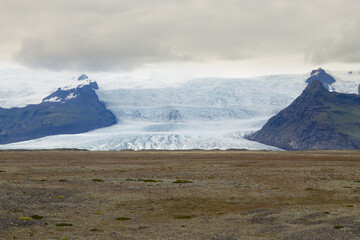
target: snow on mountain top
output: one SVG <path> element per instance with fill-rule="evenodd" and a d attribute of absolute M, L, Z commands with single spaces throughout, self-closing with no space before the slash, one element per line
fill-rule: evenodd
<path fill-rule="evenodd" d="M 82 88 L 83 86 L 90 85 L 92 83 L 96 83 L 96 81 L 88 79 L 83 79 L 85 80 L 81 80 L 77 82 L 75 82 L 64 87 L 62 87 L 59 89 L 66 91 L 72 89 L 78 88 Z"/>
<path fill-rule="evenodd" d="M 8 108 L 15 107 L 23 107 L 29 104 L 37 104 L 41 102 L 43 98 L 56 91 L 59 87 L 66 86 L 68 87 L 63 87 L 64 90 L 83 86 L 94 83 L 95 80 L 84 79 L 77 82 L 78 77 L 74 78 L 74 73 L 68 73 L 64 72 L 58 73 L 50 72 L 34 71 L 24 68 L 17 67 L 19 68 L 6 68 L 0 69 L 0 107 Z"/>
<path fill-rule="evenodd" d="M 50 95 L 43 99 L 43 102 L 56 102 L 65 103 L 81 95 L 81 89 L 85 87 L 86 85 L 89 89 L 88 90 L 92 89 L 93 90 L 98 90 L 98 86 L 96 81 L 91 80 L 87 78 L 83 78 L 85 79 L 81 80 L 80 84 L 75 84 L 67 86 L 62 88 L 58 88 L 58 90 L 54 92 Z"/>

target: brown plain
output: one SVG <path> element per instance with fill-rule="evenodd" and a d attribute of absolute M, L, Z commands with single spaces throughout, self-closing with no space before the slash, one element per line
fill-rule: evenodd
<path fill-rule="evenodd" d="M 140 151 L 98 152 L 76 151 L 0 151 L 0 239 L 175 239 L 214 239 L 218 240 L 251 239 L 360 239 L 360 153 L 343 151 L 280 152 L 228 151 Z M 36 215 L 44 218 L 35 217 L 29 220 L 25 219 Z"/>

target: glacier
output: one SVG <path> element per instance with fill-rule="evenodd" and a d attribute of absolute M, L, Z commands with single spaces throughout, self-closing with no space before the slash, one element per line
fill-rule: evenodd
<path fill-rule="evenodd" d="M 119 120 L 119 124 L 109 127 L 95 130 L 87 133 L 50 136 L 38 139 L 4 145 L 0 145 L 0 149 L 34 149 L 77 148 L 97 151 L 108 150 L 147 150 L 154 149 L 158 150 L 221 149 L 282 150 L 274 147 L 247 140 L 244 136 L 261 128 L 268 119 L 290 104 L 304 90 L 309 73 L 303 74 L 275 75 L 247 78 L 205 78 L 192 80 L 175 86 L 139 86 L 139 83 L 129 84 L 125 79 L 119 80 L 115 85 L 113 80 L 103 79 L 99 76 L 95 77 L 100 89 L 96 91 L 99 97 Z M 357 93 L 360 80 L 360 72 L 336 72 L 328 71 L 337 81 L 331 85 L 331 90 L 347 93 Z M 17 83 L 18 88 L 1 90 L 8 94 L 0 99 L 0 104 L 7 106 L 20 105 L 30 99 L 37 88 L 20 90 Z M 43 86 L 36 94 L 47 94 L 58 87 L 59 81 L 54 81 L 53 85 Z M 18 92 L 24 93 L 13 101 L 8 97 Z M 66 83 L 72 86 L 76 81 L 76 77 Z"/>

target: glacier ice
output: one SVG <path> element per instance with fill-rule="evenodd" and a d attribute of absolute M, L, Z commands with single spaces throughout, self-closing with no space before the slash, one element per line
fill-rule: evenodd
<path fill-rule="evenodd" d="M 135 150 L 150 149 L 225 149 L 280 150 L 273 147 L 247 140 L 243 136 L 261 128 L 269 118 L 290 104 L 303 90 L 306 86 L 305 80 L 309 77 L 309 73 L 305 74 L 285 75 L 275 75 L 244 79 L 214 78 L 197 79 L 172 87 L 153 88 L 125 87 L 113 86 L 111 81 L 104 81 L 97 79 L 99 86 L 97 93 L 99 97 L 120 121 L 117 125 L 80 134 L 59 135 L 46 137 L 34 140 L 4 145 L 0 145 L 1 149 L 77 148 L 95 150 L 114 150 L 131 149 Z M 331 85 L 332 90 L 349 93 L 356 93 L 360 80 L 360 73 L 353 71 L 352 75 L 347 72 L 328 72 L 335 78 L 336 82 Z M 18 89 L 7 91 L 3 94 L 15 94 Z M 8 105 L 13 105 L 8 100 Z M 16 99 L 17 104 L 21 101 Z"/>

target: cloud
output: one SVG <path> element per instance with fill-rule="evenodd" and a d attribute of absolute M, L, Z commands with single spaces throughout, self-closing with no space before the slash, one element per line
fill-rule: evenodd
<path fill-rule="evenodd" d="M 89 37 L 82 35 L 74 34 L 70 36 L 57 36 L 53 39 L 49 38 L 44 39 L 31 37 L 24 39 L 20 50 L 14 57 L 17 61 L 25 65 L 36 68 L 39 67 L 56 70 L 73 69 L 83 70 L 102 71 L 113 70 L 117 68 L 124 70 L 130 70 L 140 66 L 148 62 L 161 62 L 175 60 L 179 61 L 186 58 L 174 54 L 167 48 L 157 44 L 151 40 L 147 39 L 130 39 L 111 37 L 107 36 L 96 38 Z"/>
<path fill-rule="evenodd" d="M 288 0 L 226 0 L 180 0 L 105 0 L 101 1 L 93 0 L 54 1 L 50 0 L 2 0 L 0 4 L 0 52 L 4 56 L 12 53 L 14 60 L 26 66 L 56 70 L 107 71 L 133 69 L 151 63 L 220 60 L 237 60 L 264 57 L 294 55 L 303 54 L 308 61 L 319 63 L 332 61 L 345 62 L 360 62 L 359 28 L 360 16 L 357 11 L 360 6 L 360 2 L 356 0 L 306 0 L 302 1 Z"/>
<path fill-rule="evenodd" d="M 309 51 L 306 57 L 311 61 L 320 64 L 328 62 L 335 62 L 356 63 L 360 63 L 360 45 L 359 47 L 360 40 L 360 36 L 359 31 L 360 21 L 355 24 L 344 24 L 341 30 L 335 34 L 332 38 L 327 41 L 324 41 L 323 44 L 320 44 L 315 48 Z"/>

